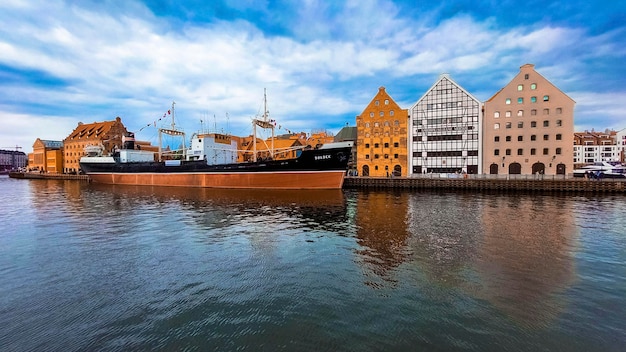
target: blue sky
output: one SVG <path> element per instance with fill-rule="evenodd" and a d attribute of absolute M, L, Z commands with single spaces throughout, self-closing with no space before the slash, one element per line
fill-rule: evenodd
<path fill-rule="evenodd" d="M 483 102 L 514 78 L 522 64 L 535 63 L 535 69 L 576 101 L 575 129 L 626 129 L 626 1 L 408 1 L 358 0 L 342 1 L 255 1 L 251 0 L 135 1 L 35 1 L 5 0 L 0 3 L 0 120 L 0 149 L 18 145 L 29 153 L 36 138 L 62 140 L 79 124 L 122 118 L 123 123 L 141 139 L 157 143 L 154 122 L 170 124 L 170 119 L 158 121 L 175 100 L 177 125 L 190 133 L 203 127 L 243 136 L 252 133 L 251 119 L 263 111 L 263 90 L 267 89 L 269 115 L 283 127 L 277 133 L 325 130 L 335 133 L 344 125 L 355 125 L 355 116 L 360 114 L 382 85 L 403 108 L 410 108 L 432 85 L 442 73 L 448 73 L 461 86 Z"/>

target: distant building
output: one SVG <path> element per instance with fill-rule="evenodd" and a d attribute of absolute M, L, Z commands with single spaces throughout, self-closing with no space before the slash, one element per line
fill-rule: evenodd
<path fill-rule="evenodd" d="M 28 155 L 29 163 L 29 169 L 42 171 L 48 173 L 63 173 L 63 141 L 45 140 L 37 138 L 33 145 L 33 152 Z"/>
<path fill-rule="evenodd" d="M 482 111 L 480 101 L 470 94 L 454 81 L 447 74 L 443 74 L 427 92 L 409 109 L 411 124 L 409 139 L 409 165 L 413 174 L 432 173 L 460 173 L 479 174 L 482 168 L 481 145 L 481 129 Z"/>
<path fill-rule="evenodd" d="M 314 132 L 316 133 L 311 133 L 311 135 L 307 138 L 306 139 L 306 145 L 310 146 L 313 148 L 318 148 L 324 144 L 333 142 L 334 141 L 334 137 L 332 134 L 324 132 Z"/>
<path fill-rule="evenodd" d="M 537 73 L 532 64 L 526 64 L 520 67 L 520 72 L 503 88 L 484 103 L 483 172 L 491 174 L 565 174 L 573 171 L 574 101 L 544 77 Z"/>
<path fill-rule="evenodd" d="M 25 153 L 20 151 L 0 150 L 0 171 L 6 171 L 14 169 L 26 167 L 28 159 Z"/>
<path fill-rule="evenodd" d="M 615 139 L 616 139 L 616 143 L 620 148 L 620 162 L 622 163 L 626 163 L 626 128 L 616 132 Z"/>
<path fill-rule="evenodd" d="M 299 138 L 288 139 L 280 138 L 281 139 L 275 138 L 272 144 L 272 138 L 265 140 L 257 138 L 256 143 L 256 148 L 257 160 L 269 159 L 280 160 L 288 159 L 297 157 L 297 152 L 303 148 L 304 146 L 302 142 Z M 243 161 L 252 161 L 254 154 L 254 147 L 253 140 L 246 141 L 246 151 L 243 157 Z M 272 145 L 274 149 L 272 150 Z"/>
<path fill-rule="evenodd" d="M 128 132 L 122 122 L 120 117 L 116 117 L 116 119 L 112 121 L 97 122 L 86 124 L 79 122 L 77 127 L 72 131 L 70 135 L 63 140 L 64 150 L 64 157 L 63 172 L 70 173 L 78 172 L 80 167 L 79 164 L 80 158 L 85 155 L 84 148 L 90 145 L 103 145 L 105 153 L 109 153 L 118 148 L 122 149 L 122 138 Z"/>
<path fill-rule="evenodd" d="M 621 162 L 622 156 L 623 145 L 618 145 L 617 136 L 617 132 L 607 130 L 603 132 L 587 131 L 574 133 L 574 168 L 597 162 Z"/>
<path fill-rule="evenodd" d="M 359 116 L 356 117 L 357 131 L 357 169 L 361 176 L 407 176 L 407 125 L 408 109 L 403 109 L 389 96 L 384 87 L 380 87 L 378 92 Z"/>
<path fill-rule="evenodd" d="M 351 157 L 348 164 L 348 174 L 354 176 L 358 175 L 357 164 L 357 147 L 356 143 L 357 139 L 357 127 L 345 126 L 340 130 L 336 136 L 334 136 L 333 142 L 345 142 L 349 141 L 354 142 L 352 148 L 351 153 Z"/>

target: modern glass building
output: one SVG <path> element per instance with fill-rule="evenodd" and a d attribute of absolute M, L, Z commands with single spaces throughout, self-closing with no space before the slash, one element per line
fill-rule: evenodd
<path fill-rule="evenodd" d="M 450 78 L 448 74 L 442 74 L 434 85 L 409 110 L 411 124 L 409 140 L 409 167 L 412 174 L 435 173 L 461 173 L 478 174 L 482 169 L 481 142 L 482 118 L 481 102 L 465 90 Z"/>

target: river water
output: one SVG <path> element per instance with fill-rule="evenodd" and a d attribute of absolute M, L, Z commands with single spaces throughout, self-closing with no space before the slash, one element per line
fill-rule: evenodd
<path fill-rule="evenodd" d="M 592 196 L 442 192 L 340 191 L 252 191 L 106 186 L 70 181 L 0 179 L 0 349 L 4 351 L 126 351 L 130 350 L 253 351 L 626 351 L 626 197 L 619 195 Z"/>

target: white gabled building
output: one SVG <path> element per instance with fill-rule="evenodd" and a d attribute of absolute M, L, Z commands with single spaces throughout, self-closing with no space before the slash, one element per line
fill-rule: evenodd
<path fill-rule="evenodd" d="M 409 169 L 411 174 L 434 173 L 452 173 L 465 172 L 471 174 L 478 174 L 482 169 L 482 103 L 451 79 L 448 74 L 442 74 L 433 86 L 409 110 L 411 125 L 409 132 Z"/>

